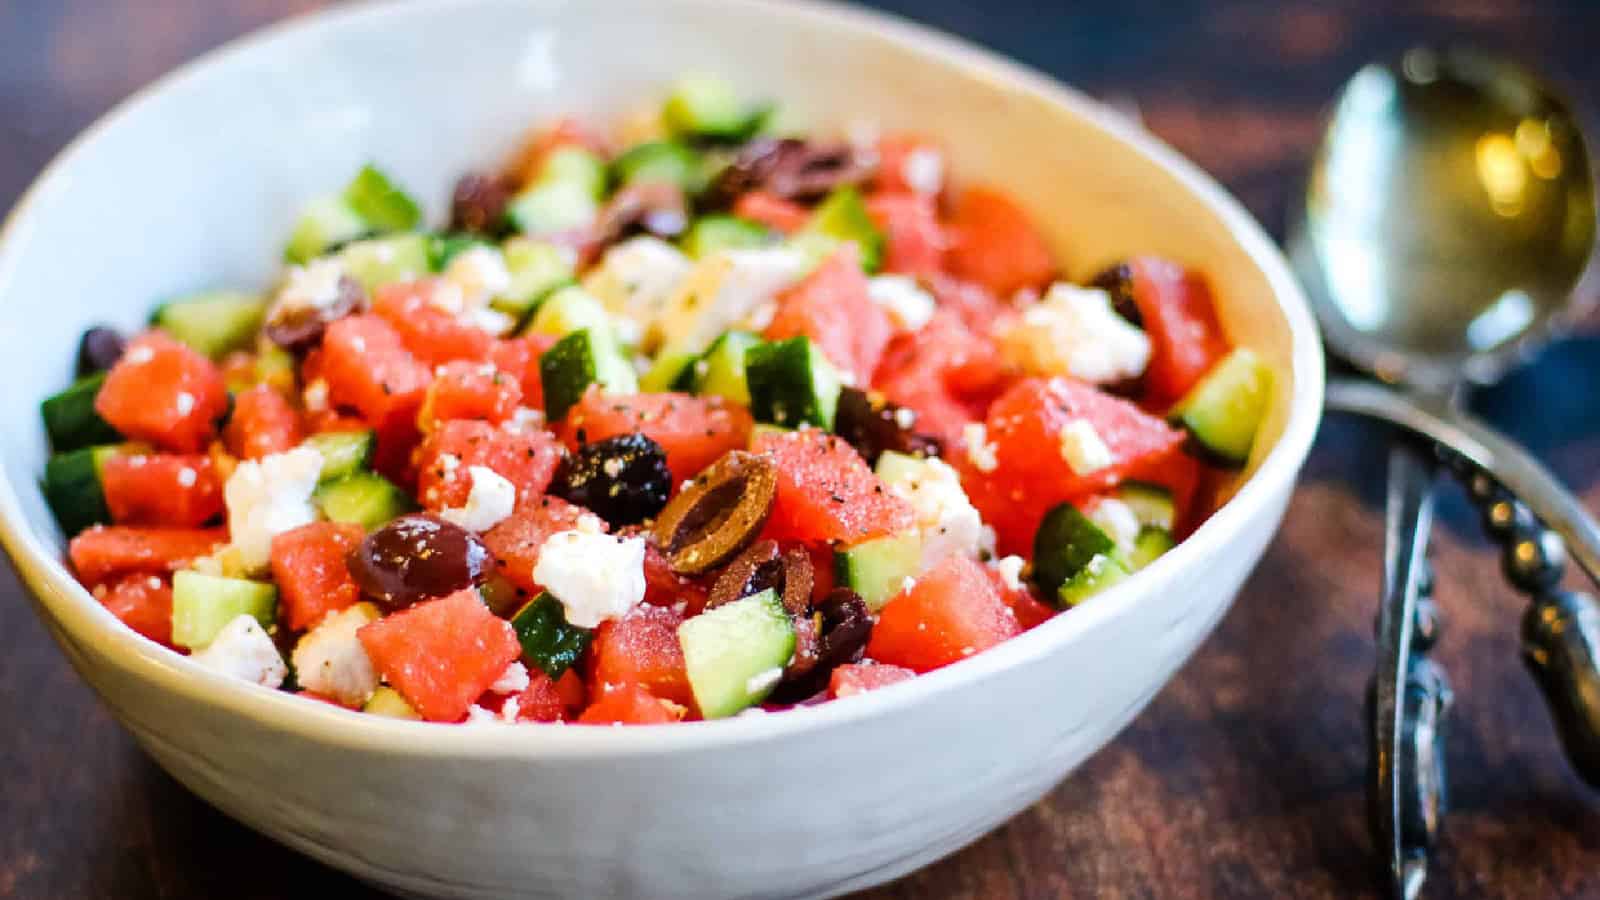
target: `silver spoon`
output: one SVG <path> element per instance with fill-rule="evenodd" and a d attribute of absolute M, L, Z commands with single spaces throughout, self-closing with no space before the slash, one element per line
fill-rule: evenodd
<path fill-rule="evenodd" d="M 1585 779 L 1600 786 L 1600 613 L 1593 599 L 1556 590 L 1567 544 L 1588 574 L 1600 583 L 1600 526 L 1552 475 L 1517 445 L 1460 411 L 1466 388 L 1493 380 L 1551 336 L 1571 314 L 1576 287 L 1590 263 L 1596 233 L 1592 170 L 1579 125 L 1561 98 L 1521 68 L 1471 52 L 1408 51 L 1398 66 L 1369 65 L 1352 77 L 1336 103 L 1289 249 L 1308 290 L 1332 350 L 1400 391 L 1363 381 L 1334 379 L 1328 388 L 1328 408 L 1383 417 L 1447 448 L 1457 470 L 1469 476 L 1493 532 L 1506 544 L 1507 574 L 1535 599 L 1524 625 L 1525 656 L 1544 690 L 1570 758 Z M 1379 662 L 1372 702 L 1374 820 L 1396 896 L 1416 896 L 1444 802 L 1437 730 L 1450 693 L 1441 671 L 1422 656 L 1436 631 L 1424 562 L 1436 460 L 1412 441 L 1391 450 L 1383 598 L 1378 617 Z"/>

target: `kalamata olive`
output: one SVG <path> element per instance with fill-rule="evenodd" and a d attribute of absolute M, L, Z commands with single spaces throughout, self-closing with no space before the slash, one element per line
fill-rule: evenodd
<path fill-rule="evenodd" d="M 1142 327 L 1142 317 L 1134 298 L 1134 280 L 1131 266 L 1126 263 L 1120 263 L 1111 266 L 1101 272 L 1092 279 L 1089 286 L 1104 290 L 1110 295 L 1114 310 L 1127 321 L 1137 327 Z"/>
<path fill-rule="evenodd" d="M 714 583 L 705 606 L 709 609 L 770 589 L 778 593 L 787 611 L 793 616 L 803 616 L 809 611 L 815 576 L 810 556 L 803 548 L 793 547 L 781 553 L 775 541 L 761 540 L 751 545 L 725 568 Z"/>
<path fill-rule="evenodd" d="M 874 464 L 885 450 L 915 455 L 935 456 L 941 453 L 940 441 L 935 437 L 915 432 L 916 414 L 912 410 L 889 403 L 881 397 L 856 388 L 848 387 L 842 389 L 837 403 L 835 432 L 855 448 L 869 464 Z"/>
<path fill-rule="evenodd" d="M 111 369 L 121 357 L 126 347 L 126 339 L 112 327 L 96 325 L 88 329 L 81 338 L 77 358 L 77 375 L 82 376 Z"/>
<path fill-rule="evenodd" d="M 800 634 L 803 626 L 797 621 L 797 652 L 772 698 L 779 702 L 793 702 L 810 696 L 824 689 L 833 669 L 839 666 L 856 662 L 861 659 L 871 634 L 872 622 L 870 613 L 861 597 L 853 591 L 843 587 L 833 589 L 816 608 L 812 623 L 817 637 L 815 654 L 809 665 L 798 650 Z"/>
<path fill-rule="evenodd" d="M 776 478 L 771 462 L 764 457 L 744 451 L 730 451 L 700 474 L 662 509 L 655 522 L 654 535 L 675 573 L 694 575 L 704 573 L 732 558 L 756 538 L 770 514 L 776 493 Z"/>
<path fill-rule="evenodd" d="M 661 511 L 671 493 L 672 479 L 663 448 L 645 434 L 635 432 L 584 445 L 574 454 L 562 459 L 548 492 L 590 510 L 615 527 L 643 522 Z"/>
<path fill-rule="evenodd" d="M 364 594 L 383 605 L 396 610 L 426 599 L 443 596 L 483 582 L 491 566 L 491 556 L 486 546 L 475 534 L 459 526 L 428 514 L 412 514 L 399 517 L 370 533 L 348 554 L 347 563 L 351 575 Z"/>
<path fill-rule="evenodd" d="M 785 199 L 808 201 L 819 200 L 837 187 L 865 183 L 875 174 L 878 161 L 875 153 L 844 142 L 812 143 L 797 139 L 758 138 L 744 145 L 729 164 L 718 174 L 707 194 L 708 202 L 714 205 L 730 205 L 743 193 L 759 190 Z"/>
<path fill-rule="evenodd" d="M 618 190 L 600 211 L 595 227 L 596 238 L 607 245 L 626 236 L 636 228 L 660 238 L 674 238 L 685 230 L 688 220 L 687 204 L 682 188 L 675 183 L 660 181 L 649 181 L 628 185 Z"/>
<path fill-rule="evenodd" d="M 338 294 L 333 302 L 324 306 L 277 306 L 270 312 L 264 329 L 267 337 L 280 347 L 295 353 L 302 353 L 314 348 L 320 343 L 328 325 L 362 308 L 366 302 L 366 292 L 361 283 L 347 275 L 341 275 L 338 282 Z"/>
<path fill-rule="evenodd" d="M 507 179 L 476 173 L 469 173 L 458 180 L 452 193 L 450 226 L 451 230 L 497 237 L 506 230 L 506 209 L 514 189 Z"/>

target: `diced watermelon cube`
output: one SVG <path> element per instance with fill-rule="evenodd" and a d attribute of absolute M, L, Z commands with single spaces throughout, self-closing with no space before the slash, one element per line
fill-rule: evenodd
<path fill-rule="evenodd" d="M 783 234 L 792 234 L 803 228 L 810 218 L 812 212 L 802 205 L 763 191 L 751 191 L 743 194 L 735 201 L 733 213 L 740 218 L 759 223 Z"/>
<path fill-rule="evenodd" d="M 1057 609 L 1039 600 L 1029 582 L 1022 582 L 1019 587 L 1014 588 L 1009 585 L 999 571 L 991 565 L 985 567 L 985 573 L 1024 631 L 1029 630 L 1053 617 L 1057 613 Z"/>
<path fill-rule="evenodd" d="M 1166 260 L 1146 257 L 1133 260 L 1128 264 L 1132 277 L 1132 292 L 1143 326 L 1151 341 L 1151 357 L 1145 375 L 1145 382 L 1151 398 L 1168 404 L 1179 399 L 1230 350 L 1218 320 L 1209 287 L 1202 276 Z"/>
<path fill-rule="evenodd" d="M 217 422 L 226 411 L 228 402 L 225 384 L 219 369 L 209 358 L 160 332 L 151 331 L 136 337 L 109 373 L 95 400 L 95 410 L 122 435 L 180 453 L 200 452 L 215 435 Z"/>
<path fill-rule="evenodd" d="M 582 713 L 578 720 L 580 724 L 603 725 L 633 725 L 666 724 L 682 720 L 685 708 L 670 703 L 654 696 L 646 689 L 636 684 L 626 684 L 602 695 Z"/>
<path fill-rule="evenodd" d="M 280 612 L 287 627 L 294 632 L 314 627 L 326 614 L 347 608 L 360 600 L 360 590 L 348 571 L 347 559 L 351 551 L 360 544 L 364 536 L 362 526 L 354 523 L 315 522 L 276 535 L 271 542 L 270 558 L 273 577 L 279 588 Z"/>
<path fill-rule="evenodd" d="M 888 312 L 871 299 L 855 245 L 847 243 L 809 275 L 779 296 L 776 313 L 763 334 L 769 341 L 801 336 L 807 336 L 840 371 L 854 376 L 854 383 L 864 385 L 869 382 L 895 329 Z"/>
<path fill-rule="evenodd" d="M 542 410 L 544 406 L 541 371 L 539 365 L 539 357 L 558 340 L 553 336 L 536 333 L 511 339 L 496 341 L 489 358 L 498 369 L 516 378 L 522 393 L 522 404 L 530 408 Z"/>
<path fill-rule="evenodd" d="M 336 406 L 354 408 L 372 426 L 381 428 L 391 421 L 414 417 L 431 378 L 431 370 L 406 349 L 397 330 L 382 318 L 370 315 L 347 316 L 329 325 L 322 344 L 321 364 L 322 376 L 328 384 L 330 402 Z"/>
<path fill-rule="evenodd" d="M 593 693 L 602 694 L 625 684 L 639 684 L 656 696 L 686 707 L 693 705 L 693 695 L 688 681 L 683 652 L 676 632 L 684 618 L 672 609 L 645 604 L 637 607 L 621 619 L 604 622 L 597 630 L 591 648 Z"/>
<path fill-rule="evenodd" d="M 830 677 L 828 692 L 829 698 L 838 699 L 863 693 L 913 678 L 917 675 L 913 670 L 901 666 L 867 662 L 856 664 L 848 664 L 835 667 Z"/>
<path fill-rule="evenodd" d="M 581 438 L 590 443 L 640 431 L 662 447 L 675 482 L 690 479 L 730 450 L 747 447 L 753 421 L 747 409 L 717 396 L 696 396 L 679 393 L 608 394 L 592 386 L 565 417 L 561 433 L 569 448 L 577 449 Z"/>
<path fill-rule="evenodd" d="M 259 384 L 234 396 L 233 410 L 223 432 L 223 439 L 230 453 L 244 459 L 258 459 L 264 456 L 287 451 L 298 445 L 303 437 L 299 414 L 283 394 L 265 384 Z"/>
<path fill-rule="evenodd" d="M 195 529 L 119 526 L 96 526 L 77 535 L 69 543 L 69 557 L 81 582 L 90 585 L 105 582 L 113 576 L 130 573 L 166 573 L 186 566 L 198 557 L 206 556 L 228 541 L 225 529 Z"/>
<path fill-rule="evenodd" d="M 957 312 L 941 308 L 920 331 L 898 335 L 889 346 L 873 384 L 890 401 L 913 410 L 919 415 L 914 428 L 919 432 L 939 436 L 949 445 L 957 441 L 965 424 L 978 420 L 1006 383 L 1006 372 L 992 342 L 969 330 Z"/>
<path fill-rule="evenodd" d="M 376 669 L 426 721 L 459 722 L 471 706 L 522 652 L 511 624 L 492 615 L 475 589 L 467 588 L 442 598 L 425 601 L 362 627 L 357 635 Z"/>
<path fill-rule="evenodd" d="M 921 673 L 951 664 L 993 646 L 1021 632 L 1021 627 L 980 564 L 963 556 L 951 556 L 918 578 L 913 586 L 891 598 L 878 615 L 865 655 L 879 662 L 902 666 Z"/>
<path fill-rule="evenodd" d="M 879 192 L 870 197 L 867 202 L 868 211 L 877 226 L 886 236 L 883 271 L 931 278 L 943 271 L 945 252 L 949 242 L 944 226 L 939 222 L 935 198 L 913 193 L 895 193 Z"/>
<path fill-rule="evenodd" d="M 1043 287 L 1055 276 L 1057 269 L 1050 250 L 1025 212 L 1007 195 L 991 188 L 972 187 L 961 196 L 950 228 L 952 240 L 945 261 L 953 274 L 977 282 L 1001 297 L 1009 298 L 1022 289 Z"/>
<path fill-rule="evenodd" d="M 875 144 L 879 163 L 874 185 L 880 192 L 907 193 L 921 193 L 928 185 L 920 183 L 913 185 L 912 171 L 914 167 L 907 164 L 917 153 L 936 154 L 942 163 L 943 152 L 939 145 L 931 139 L 913 134 L 899 133 L 883 135 Z M 937 188 L 930 197 L 938 194 Z"/>
<path fill-rule="evenodd" d="M 656 606 L 675 607 L 681 603 L 686 616 L 698 615 L 703 610 L 708 598 L 708 587 L 700 581 L 675 573 L 664 553 L 652 542 L 647 542 L 645 549 L 644 572 L 646 584 L 646 592 L 642 602 Z M 827 561 L 830 571 L 832 566 L 832 554 L 830 549 Z"/>
<path fill-rule="evenodd" d="M 405 348 L 418 359 L 430 366 L 434 366 L 457 360 L 481 361 L 488 358 L 495 342 L 494 336 L 480 327 L 430 303 L 439 282 L 429 279 L 415 282 L 394 283 L 378 288 L 373 301 L 373 312 L 387 321 L 398 333 Z"/>
<path fill-rule="evenodd" d="M 119 524 L 138 524 L 185 528 L 199 527 L 224 512 L 222 486 L 211 457 L 205 454 L 116 454 L 108 455 L 101 467 L 101 486 L 113 521 Z"/>
<path fill-rule="evenodd" d="M 171 646 L 172 604 L 172 590 L 170 584 L 159 575 L 135 574 L 123 577 L 103 591 L 97 589 L 96 596 L 104 606 L 132 630 L 152 640 L 165 645 Z"/>
<path fill-rule="evenodd" d="M 464 505 L 471 488 L 470 466 L 486 466 L 516 485 L 519 504 L 541 495 L 549 484 L 564 451 L 554 435 L 541 429 L 509 422 L 497 425 L 475 420 L 450 420 L 442 423 L 424 439 L 415 456 L 418 473 L 418 496 L 423 506 L 431 512 Z"/>
<path fill-rule="evenodd" d="M 756 435 L 754 449 L 772 460 L 777 482 L 775 502 L 764 533 L 773 540 L 812 543 L 835 541 L 850 543 L 909 528 L 915 517 L 908 502 L 888 491 L 852 446 L 833 435 L 809 428 L 791 432 L 767 432 Z"/>
<path fill-rule="evenodd" d="M 579 519 L 589 513 L 583 508 L 554 496 L 538 496 L 519 504 L 512 515 L 484 533 L 483 540 L 495 559 L 497 572 L 531 596 L 535 595 L 542 589 L 532 577 L 545 541 L 555 533 L 575 528 Z M 606 524 L 598 519 L 600 529 L 605 530 Z"/>
<path fill-rule="evenodd" d="M 500 371 L 493 363 L 458 361 L 440 366 L 428 390 L 419 415 L 419 425 L 425 431 L 433 429 L 439 422 L 456 419 L 477 419 L 497 424 L 510 419 L 522 401 L 520 381 L 516 375 Z"/>

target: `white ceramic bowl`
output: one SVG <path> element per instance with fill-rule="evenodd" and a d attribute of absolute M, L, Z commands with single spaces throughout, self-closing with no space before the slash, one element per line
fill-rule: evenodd
<path fill-rule="evenodd" d="M 163 768 L 227 814 L 325 862 L 408 895 L 461 897 L 786 897 L 831 895 L 885 881 L 959 848 L 1031 804 L 1125 726 L 1213 628 L 1275 531 L 1319 419 L 1323 369 L 1315 327 L 1278 251 L 1241 208 L 1203 174 L 1144 132 L 1071 90 L 950 38 L 862 11 L 801 3 L 703 0 L 467 1 L 357 7 L 291 22 L 205 57 L 124 103 L 61 154 L 16 208 L 0 242 L 0 301 L 9 312 L 0 344 L 3 480 L 0 485 L 0 536 L 71 662 Z M 92 321 L 136 325 L 159 296 L 208 286 L 264 283 L 299 204 L 375 158 L 440 211 L 456 174 L 500 158 L 533 122 L 569 111 L 602 123 L 658 94 L 664 82 L 688 69 L 729 73 L 754 94 L 779 98 L 799 121 L 837 128 L 857 118 L 934 134 L 949 142 L 956 174 L 1009 187 L 1039 220 L 1075 275 L 1132 252 L 1164 253 L 1202 268 L 1213 281 L 1230 335 L 1264 354 L 1280 375 L 1271 411 L 1244 486 L 1200 531 L 1137 577 L 1007 644 L 917 680 L 858 698 L 780 715 L 630 730 L 577 727 L 471 728 L 377 720 L 221 678 L 123 629 L 59 564 L 64 544 L 36 485 L 47 453 L 35 403 L 68 380 L 77 336 Z"/>

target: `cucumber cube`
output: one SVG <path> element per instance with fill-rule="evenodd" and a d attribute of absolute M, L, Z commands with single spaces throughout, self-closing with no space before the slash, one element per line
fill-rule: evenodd
<path fill-rule="evenodd" d="M 58 452 L 76 449 L 90 445 L 117 442 L 123 438 L 95 411 L 95 401 L 107 374 L 101 372 L 86 376 L 74 382 L 69 388 L 44 400 L 41 404 L 40 410 L 52 448 Z"/>
<path fill-rule="evenodd" d="M 839 373 L 810 339 L 802 336 L 751 347 L 746 353 L 745 370 L 751 401 L 751 412 L 758 421 L 792 428 L 807 424 L 826 429 L 832 429 L 841 385 Z"/>
<path fill-rule="evenodd" d="M 1033 579 L 1046 595 L 1054 595 L 1075 576 L 1089 567 L 1097 557 L 1114 558 L 1117 552 L 1114 540 L 1072 504 L 1068 502 L 1059 504 L 1047 512 L 1034 538 Z"/>
<path fill-rule="evenodd" d="M 243 579 L 210 575 L 188 570 L 176 572 L 173 579 L 172 639 L 175 644 L 192 650 L 207 646 L 222 628 L 240 615 L 252 615 L 266 630 L 275 627 L 277 608 L 277 588 L 271 584 Z"/>
<path fill-rule="evenodd" d="M 562 420 L 570 408 L 578 403 L 589 386 L 595 383 L 609 393 L 636 393 L 638 388 L 637 375 L 606 329 L 585 328 L 566 335 L 540 357 L 540 367 L 543 386 L 547 421 L 554 423 Z"/>
<path fill-rule="evenodd" d="M 689 618 L 677 629 L 690 685 L 701 714 L 707 719 L 727 717 L 763 700 L 776 686 L 795 648 L 793 624 L 774 591 L 769 589 Z"/>
<path fill-rule="evenodd" d="M 553 679 L 559 678 L 579 660 L 592 639 L 593 631 L 568 624 L 564 609 L 558 600 L 547 592 L 542 592 L 514 615 L 510 620 L 523 649 L 523 654 L 526 659 Z"/>
<path fill-rule="evenodd" d="M 370 532 L 398 516 L 412 511 L 416 507 L 407 493 L 380 475 L 367 471 L 357 471 L 352 474 L 320 484 L 313 493 L 312 501 L 328 520 L 339 522 L 354 522 Z"/>
<path fill-rule="evenodd" d="M 157 308 L 152 318 L 152 323 L 195 350 L 213 359 L 219 359 L 229 352 L 249 347 L 263 323 L 268 304 L 265 298 L 252 294 L 229 291 L 218 291 L 190 295 L 166 302 Z"/>

